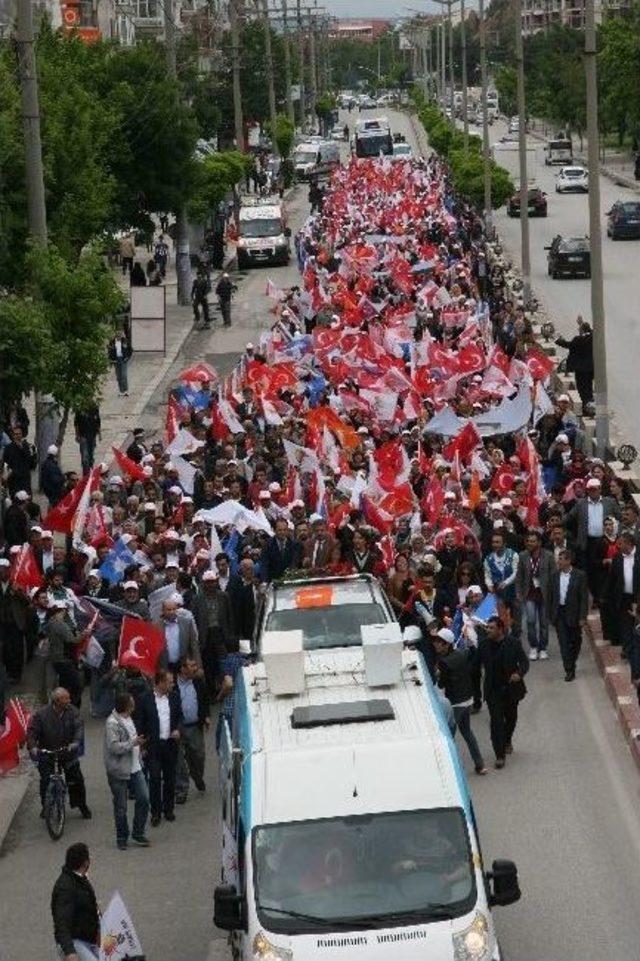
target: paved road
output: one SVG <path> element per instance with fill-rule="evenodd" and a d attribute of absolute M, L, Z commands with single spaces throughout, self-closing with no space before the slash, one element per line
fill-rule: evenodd
<path fill-rule="evenodd" d="M 549 662 L 532 664 L 513 755 L 504 771 L 475 778 L 465 751 L 461 754 L 469 774 L 486 862 L 503 855 L 517 860 L 524 895 L 520 904 L 497 911 L 497 924 L 507 961 L 584 961 L 588 958 L 627 961 L 640 957 L 636 877 L 640 858 L 640 782 L 589 652 L 584 651 L 576 683 L 565 685 L 557 648 L 553 643 Z M 225 942 L 211 927 L 211 891 L 219 871 L 217 810 L 212 751 L 208 763 L 208 794 L 190 799 L 174 825 L 163 825 L 153 832 L 154 847 L 147 851 L 117 852 L 113 843 L 109 803 L 100 760 L 100 724 L 89 721 L 89 748 L 85 767 L 95 819 L 88 823 L 71 818 L 65 840 L 88 839 L 94 852 L 93 878 L 103 900 L 117 886 L 129 905 L 151 961 L 229 961 Z M 49 958 L 48 894 L 64 850 L 46 839 L 33 796 L 22 809 L 0 859 L 0 958 L 4 961 L 42 961 Z M 210 337 L 196 333 L 189 341 L 183 361 L 198 357 L 201 349 L 223 369 L 246 340 L 268 324 L 270 316 L 261 297 L 269 270 L 254 272 L 242 281 L 231 332 Z M 473 720 L 483 749 L 490 758 L 486 711 Z M 292 280 L 296 272 L 282 268 L 271 273 L 277 284 Z M 393 114 L 393 125 L 411 137 L 406 118 Z"/>
<path fill-rule="evenodd" d="M 601 175 L 600 182 L 602 211 L 604 286 L 607 335 L 606 339 L 609 376 L 609 404 L 620 439 L 631 440 L 640 450 L 640 423 L 634 413 L 637 407 L 636 382 L 636 358 L 640 343 L 640 330 L 637 307 L 640 291 L 640 241 L 613 241 L 606 236 L 606 218 L 604 214 L 617 199 L 638 200 L 638 194 Z M 548 217 L 530 219 L 530 242 L 533 288 L 537 297 L 549 312 L 559 333 L 571 336 L 576 332 L 575 318 L 580 313 L 586 321 L 591 321 L 590 282 L 585 279 L 552 279 L 547 272 L 547 257 L 544 248 L 557 233 L 566 236 L 583 236 L 589 233 L 588 197 L 584 194 L 556 194 L 555 179 L 558 167 L 545 167 L 542 141 L 529 137 L 529 146 L 535 150 L 535 183 L 548 194 Z M 506 215 L 506 207 L 497 212 L 495 223 L 506 248 L 516 263 L 520 263 L 520 223 Z M 497 123 L 490 128 L 490 139 L 494 142 L 505 133 L 505 124 Z"/>

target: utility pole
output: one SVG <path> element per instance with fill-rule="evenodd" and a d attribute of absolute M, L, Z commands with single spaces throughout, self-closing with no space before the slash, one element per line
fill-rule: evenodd
<path fill-rule="evenodd" d="M 479 0 L 479 30 L 480 52 L 481 80 L 482 123 L 483 131 L 484 186 L 485 232 L 490 241 L 493 237 L 491 182 L 491 160 L 489 140 L 489 131 L 487 97 L 487 72 L 486 49 L 486 25 L 484 15 L 484 0 Z"/>
<path fill-rule="evenodd" d="M 302 24 L 301 0 L 296 0 L 297 23 L 298 27 L 299 53 L 299 77 L 300 99 L 300 125 L 302 134 L 306 132 L 306 106 L 305 101 L 306 97 L 305 86 L 305 61 L 304 34 Z"/>
<path fill-rule="evenodd" d="M 271 129 L 271 137 L 273 145 L 274 153 L 278 153 L 275 135 L 276 129 L 276 114 L 277 116 L 275 93 L 273 63 L 271 37 L 271 28 L 269 19 L 268 0 L 256 0 L 263 25 L 265 48 L 265 54 L 268 89 L 269 108 Z"/>
<path fill-rule="evenodd" d="M 311 123 L 315 125 L 317 96 L 316 61 L 315 26 L 315 18 L 309 17 L 309 63 L 310 111 L 312 119 Z"/>
<path fill-rule="evenodd" d="M 287 114 L 292 124 L 295 126 L 295 116 L 291 91 L 292 80 L 291 69 L 291 53 L 288 26 L 288 8 L 287 0 L 282 0 L 283 28 L 285 67 L 286 100 Z"/>
<path fill-rule="evenodd" d="M 594 346 L 594 384 L 596 451 L 599 458 L 604 458 L 609 439 L 609 426 L 605 316 L 603 290 L 602 245 L 600 211 L 598 100 L 597 85 L 597 53 L 594 0 L 585 0 L 585 64 L 589 186 L 590 257 L 591 267 L 591 302 Z"/>
<path fill-rule="evenodd" d="M 442 109 L 444 112 L 446 99 L 446 33 L 445 22 L 444 5 L 441 5 L 441 79 L 442 101 Z"/>
<path fill-rule="evenodd" d="M 244 0 L 230 0 L 229 11 L 230 17 L 233 93 L 234 117 L 236 148 L 240 151 L 244 151 L 244 131 L 241 84 L 240 41 L 240 28 L 241 4 Z"/>
<path fill-rule="evenodd" d="M 519 122 L 520 218 L 521 234 L 521 264 L 523 288 L 523 307 L 527 308 L 531 300 L 531 276 L 528 209 L 528 189 L 526 139 L 526 121 L 524 75 L 524 59 L 522 29 L 522 0 L 514 0 L 516 43 L 517 81 L 517 99 Z"/>
<path fill-rule="evenodd" d="M 48 238 L 40 123 L 37 68 L 34 45 L 33 10 L 31 0 L 17 0 L 16 40 L 21 94 L 21 106 L 25 155 L 25 179 L 27 198 L 27 214 L 29 233 L 36 246 L 46 247 Z M 38 452 L 42 457 L 48 446 L 58 440 L 58 419 L 52 397 L 35 391 L 35 439 Z"/>
<path fill-rule="evenodd" d="M 186 212 L 182 204 L 176 212 L 176 230 L 175 245 L 177 292 L 177 301 L 179 305 L 186 306 L 190 303 L 191 285 L 191 273 L 189 243 Z M 170 76 L 177 82 L 176 41 L 175 9 L 173 0 L 164 0 L 165 40 L 167 70 Z"/>
<path fill-rule="evenodd" d="M 448 22 L 449 50 L 449 67 L 450 97 L 451 122 L 455 123 L 455 95 L 454 78 L 453 55 L 453 34 L 452 11 L 452 0 L 448 0 L 447 4 Z"/>
<path fill-rule="evenodd" d="M 469 138 L 467 109 L 468 105 L 467 74 L 467 62 L 466 35 L 465 12 L 465 1 L 461 0 L 461 43 L 462 65 L 462 99 L 463 121 L 464 147 L 465 153 L 468 149 Z"/>

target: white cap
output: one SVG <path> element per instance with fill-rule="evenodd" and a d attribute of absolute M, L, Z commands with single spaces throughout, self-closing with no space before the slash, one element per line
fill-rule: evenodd
<path fill-rule="evenodd" d="M 504 521 L 500 520 L 495 520 L 493 524 L 493 530 L 495 531 L 499 531 L 503 529 L 505 525 L 504 526 Z"/>
<path fill-rule="evenodd" d="M 299 499 L 297 499 L 292 502 L 290 506 L 293 508 L 305 508 L 305 504 L 303 500 Z"/>
<path fill-rule="evenodd" d="M 555 438 L 556 443 L 569 444 L 569 440 L 568 436 L 564 433 L 561 433 L 556 436 L 556 440 Z"/>
<path fill-rule="evenodd" d="M 445 628 L 441 628 L 441 629 L 437 631 L 436 636 L 448 643 L 453 645 L 455 642 L 455 637 L 453 632 L 449 629 Z"/>
<path fill-rule="evenodd" d="M 9 550 L 9 554 L 14 556 L 20 553 L 22 549 L 23 548 L 19 545 L 12 545 Z"/>
<path fill-rule="evenodd" d="M 363 435 L 368 435 L 369 431 L 367 427 L 365 426 L 361 426 L 357 429 L 357 433 Z"/>
<path fill-rule="evenodd" d="M 312 513 L 309 520 L 311 524 L 313 524 L 319 522 L 324 522 L 324 520 L 323 516 L 317 513 Z"/>
<path fill-rule="evenodd" d="M 121 476 L 117 475 L 113 475 L 108 479 L 108 484 L 111 485 L 121 486 L 123 484 L 123 480 Z"/>
<path fill-rule="evenodd" d="M 22 490 L 19 490 L 15 495 L 15 499 L 19 501 L 25 501 L 29 499 L 29 495 L 26 491 Z"/>
<path fill-rule="evenodd" d="M 246 350 L 251 350 L 255 349 L 254 346 L 254 344 L 250 342 L 247 342 L 246 346 Z"/>
<path fill-rule="evenodd" d="M 193 503 L 193 498 L 189 496 L 184 496 L 182 500 L 183 505 L 184 504 L 188 504 Z"/>
<path fill-rule="evenodd" d="M 264 490 L 260 491 L 258 496 L 260 501 L 261 500 L 271 499 L 271 494 L 269 490 Z"/>
<path fill-rule="evenodd" d="M 500 503 L 502 507 L 511 507 L 513 504 L 512 498 L 507 497 L 500 499 Z"/>
<path fill-rule="evenodd" d="M 4 558 L 0 558 L 0 567 L 10 567 L 11 565 L 10 561 L 8 559 Z"/>
<path fill-rule="evenodd" d="M 155 463 L 155 458 L 153 454 L 149 453 L 144 455 L 141 459 L 141 463 L 144 464 L 151 464 Z"/>
<path fill-rule="evenodd" d="M 58 448 L 56 445 L 52 444 L 47 449 L 47 454 L 50 455 L 57 455 L 58 453 Z"/>
<path fill-rule="evenodd" d="M 168 540 L 179 540 L 180 536 L 178 532 L 173 529 L 168 529 L 164 534 L 164 538 Z"/>
<path fill-rule="evenodd" d="M 456 496 L 455 492 L 451 491 L 446 491 L 444 495 L 444 499 L 447 500 L 455 500 Z"/>
<path fill-rule="evenodd" d="M 30 533 L 35 533 L 33 532 L 40 534 L 41 537 L 42 535 L 42 528 L 38 525 L 33 525 L 31 528 Z"/>
<path fill-rule="evenodd" d="M 169 493 L 177 495 L 182 495 L 183 492 L 180 486 L 176 485 L 174 485 L 169 488 Z"/>
<path fill-rule="evenodd" d="M 476 584 L 477 585 L 471 585 L 468 589 L 467 593 L 478 594 L 483 594 L 483 590 L 482 590 L 481 586 Z"/>
<path fill-rule="evenodd" d="M 269 484 L 269 491 L 273 493 L 277 493 L 281 492 L 282 489 L 280 484 L 276 481 Z"/>
<path fill-rule="evenodd" d="M 562 394 L 557 397 L 557 402 L 563 402 L 570 403 L 570 397 L 566 394 Z"/>
<path fill-rule="evenodd" d="M 49 538 L 53 539 L 53 532 L 49 530 L 42 530 L 42 531 L 41 535 L 42 539 Z"/>
<path fill-rule="evenodd" d="M 101 580 L 101 576 L 100 571 L 96 568 L 97 569 L 92 569 L 88 572 L 87 576 L 87 580 L 90 577 L 94 577 L 99 580 Z"/>
<path fill-rule="evenodd" d="M 132 581 L 126 581 L 123 585 L 123 589 L 124 591 L 136 589 L 137 590 L 139 589 L 139 585 L 136 581 L 130 580 Z"/>
<path fill-rule="evenodd" d="M 153 502 L 145 502 L 144 505 L 144 510 L 145 512 L 150 511 L 156 511 L 156 504 Z"/>
<path fill-rule="evenodd" d="M 151 477 L 153 473 L 153 469 L 151 465 L 147 464 L 142 467 L 142 471 L 146 478 L 147 477 Z"/>
<path fill-rule="evenodd" d="M 590 478 L 586 484 L 586 488 L 588 489 L 601 488 L 601 481 L 596 478 Z"/>
<path fill-rule="evenodd" d="M 170 595 L 169 600 L 174 603 L 181 607 L 184 606 L 184 600 L 182 594 L 176 591 Z"/>
<path fill-rule="evenodd" d="M 165 570 L 171 568 L 179 569 L 179 564 L 176 562 L 168 559 L 165 565 Z"/>
<path fill-rule="evenodd" d="M 217 581 L 219 578 L 217 573 L 212 570 L 208 570 L 203 573 L 202 578 L 203 581 Z"/>

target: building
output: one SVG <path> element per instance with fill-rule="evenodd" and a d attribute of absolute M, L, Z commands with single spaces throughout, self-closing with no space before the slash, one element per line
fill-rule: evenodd
<path fill-rule="evenodd" d="M 368 43 L 373 43 L 383 34 L 389 30 L 393 25 L 391 21 L 384 19 L 336 18 L 330 21 L 329 32 L 330 39 L 339 40 L 356 40 Z"/>
<path fill-rule="evenodd" d="M 523 0 L 522 11 L 522 30 L 524 37 L 556 25 L 570 27 L 576 29 L 584 29 L 585 23 L 585 0 Z M 596 22 L 600 22 L 608 15 L 616 15 L 631 7 L 631 0 L 605 0 L 596 5 Z"/>

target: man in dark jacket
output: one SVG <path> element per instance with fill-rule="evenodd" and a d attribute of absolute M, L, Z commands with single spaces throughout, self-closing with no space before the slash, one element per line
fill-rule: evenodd
<path fill-rule="evenodd" d="M 92 815 L 87 805 L 85 785 L 77 754 L 83 738 L 83 722 L 79 711 L 72 705 L 69 693 L 65 688 L 59 687 L 52 692 L 50 704 L 36 711 L 31 717 L 27 733 L 27 746 L 33 758 L 37 760 L 40 776 L 40 793 L 43 810 L 48 783 L 54 768 L 53 756 L 40 754 L 42 750 L 54 751 L 65 749 L 64 771 L 68 789 L 70 806 L 79 808 L 84 819 L 90 819 Z"/>
<path fill-rule="evenodd" d="M 65 484 L 65 477 L 58 461 L 58 447 L 55 445 L 50 445 L 47 451 L 47 455 L 41 466 L 41 484 L 42 490 L 48 499 L 50 507 L 54 507 L 58 503 L 61 498 Z"/>
<path fill-rule="evenodd" d="M 240 639 L 252 639 L 260 597 L 260 591 L 255 571 L 254 563 L 251 558 L 243 558 L 240 564 L 238 574 L 230 579 L 226 590 L 230 600 L 236 636 Z"/>
<path fill-rule="evenodd" d="M 8 471 L 7 486 L 10 496 L 14 497 L 18 491 L 25 491 L 30 495 L 32 490 L 31 483 L 31 472 L 37 467 L 38 459 L 36 448 L 25 440 L 21 427 L 15 426 L 11 432 L 11 442 L 4 448 L 4 460 Z"/>
<path fill-rule="evenodd" d="M 90 857 L 87 845 L 83 843 L 75 843 L 67 849 L 64 866 L 54 885 L 51 898 L 51 910 L 53 918 L 55 940 L 65 961 L 77 961 L 79 956 L 78 952 L 83 949 L 91 955 L 98 956 L 100 941 L 100 919 L 97 901 L 93 888 L 87 877 L 90 863 Z"/>
<path fill-rule="evenodd" d="M 176 784 L 176 803 L 181 804 L 187 800 L 190 776 L 199 792 L 205 792 L 204 771 L 206 754 L 205 749 L 204 733 L 210 724 L 209 714 L 210 704 L 205 681 L 194 660 L 186 658 L 180 662 L 177 678 L 177 690 L 180 697 L 182 717 L 180 725 L 180 744 Z"/>
<path fill-rule="evenodd" d="M 293 541 L 291 535 L 287 521 L 281 518 L 275 522 L 275 536 L 271 538 L 265 547 L 262 556 L 262 569 L 264 573 L 264 579 L 268 582 L 281 578 L 288 569 L 296 569 L 301 563 L 301 552 L 300 545 Z"/>
<path fill-rule="evenodd" d="M 593 342 L 592 330 L 589 324 L 583 321 L 582 317 L 578 316 L 577 320 L 579 333 L 571 339 L 560 337 L 556 339 L 556 344 L 568 350 L 565 367 L 567 371 L 575 373 L 576 387 L 584 409 L 586 405 L 593 403 L 593 381 L 594 375 Z"/>
<path fill-rule="evenodd" d="M 4 518 L 4 533 L 8 547 L 25 544 L 28 538 L 29 522 L 29 515 L 26 509 L 29 497 L 26 491 L 19 490 L 13 498 L 11 505 L 7 508 Z"/>
<path fill-rule="evenodd" d="M 162 812 L 169 823 L 175 821 L 174 809 L 179 730 L 182 717 L 180 697 L 173 685 L 173 676 L 169 670 L 158 670 L 155 675 L 154 690 L 141 697 L 136 707 L 134 721 L 138 734 L 145 736 L 146 766 L 149 778 L 151 814 L 151 826 L 157 826 L 160 822 Z"/>
<path fill-rule="evenodd" d="M 454 649 L 454 633 L 446 628 L 441 628 L 432 638 L 436 656 L 436 673 L 438 684 L 443 690 L 452 707 L 456 724 L 469 749 L 477 774 L 484 775 L 487 771 L 478 743 L 471 728 L 470 711 L 473 704 L 473 687 L 471 675 L 471 666 L 467 651 Z"/>
<path fill-rule="evenodd" d="M 220 309 L 222 314 L 224 327 L 231 326 L 231 300 L 233 292 L 237 289 L 235 284 L 232 283 L 228 273 L 224 272 L 216 287 L 216 293 L 219 299 Z"/>
<path fill-rule="evenodd" d="M 94 463 L 96 440 L 101 436 L 101 421 L 99 408 L 95 404 L 90 406 L 84 411 L 80 411 L 75 414 L 74 424 L 76 441 L 79 445 L 83 474 L 88 474 Z"/>
<path fill-rule="evenodd" d="M 512 738 L 517 724 L 518 714 L 518 704 L 526 694 L 526 688 L 523 679 L 529 668 L 529 662 L 519 641 L 506 634 L 503 621 L 498 616 L 489 618 L 486 630 L 486 636 L 481 639 L 478 648 L 480 660 L 484 671 L 484 696 L 490 715 L 490 735 L 496 758 L 495 767 L 499 769 L 504 767 L 506 754 L 512 754 Z"/>
<path fill-rule="evenodd" d="M 637 612 L 640 604 L 640 551 L 637 547 L 634 535 L 629 531 L 622 531 L 618 538 L 619 553 L 613 558 L 607 583 L 606 599 L 613 613 L 616 632 L 613 642 L 622 645 L 623 651 L 630 664 L 632 681 L 640 679 L 640 640 L 635 629 Z"/>
<path fill-rule="evenodd" d="M 558 569 L 553 576 L 551 585 L 552 595 L 550 615 L 556 628 L 565 674 L 565 681 L 569 682 L 575 680 L 576 663 L 581 647 L 581 632 L 587 621 L 588 605 L 588 590 L 585 572 L 572 566 L 572 552 L 566 549 L 559 552 L 558 559 Z"/>

